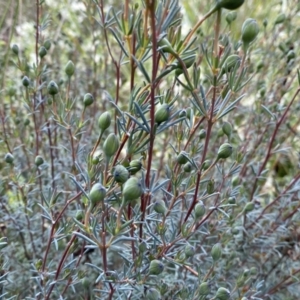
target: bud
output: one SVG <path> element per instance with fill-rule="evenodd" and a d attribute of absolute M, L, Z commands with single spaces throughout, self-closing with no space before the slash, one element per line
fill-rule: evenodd
<path fill-rule="evenodd" d="M 127 202 L 133 201 L 134 200 L 138 198 L 142 195 L 143 191 L 140 181 L 136 178 L 135 177 L 131 177 L 125 182 L 123 192 L 124 201 Z"/>
<path fill-rule="evenodd" d="M 236 198 L 234 197 L 229 197 L 228 199 L 228 203 L 231 204 L 236 204 Z"/>
<path fill-rule="evenodd" d="M 141 171 L 142 166 L 142 162 L 141 164 L 140 160 L 132 160 L 129 164 L 129 170 L 132 175 L 137 173 L 140 169 Z"/>
<path fill-rule="evenodd" d="M 287 54 L 287 58 L 289 62 L 290 60 L 295 58 L 296 56 L 296 54 L 294 50 L 290 50 Z"/>
<path fill-rule="evenodd" d="M 225 159 L 231 156 L 233 150 L 232 147 L 229 143 L 225 143 L 221 145 L 218 151 L 217 156 L 217 160 L 221 159 Z"/>
<path fill-rule="evenodd" d="M 193 167 L 191 163 L 189 162 L 187 162 L 183 167 L 183 168 L 186 173 L 190 173 L 192 171 Z"/>
<path fill-rule="evenodd" d="M 239 67 L 241 63 L 241 59 L 239 55 L 234 54 L 229 56 L 228 56 L 225 61 L 222 67 L 221 72 L 222 75 L 233 70 L 234 67 L 239 68 Z"/>
<path fill-rule="evenodd" d="M 224 122 L 222 126 L 222 129 L 224 133 L 229 138 L 231 135 L 232 129 L 232 125 L 228 122 Z"/>
<path fill-rule="evenodd" d="M 38 52 L 38 53 L 41 59 L 42 58 L 45 56 L 46 56 L 47 52 L 46 48 L 43 46 L 41 46 Z"/>
<path fill-rule="evenodd" d="M 159 124 L 160 124 L 168 120 L 170 116 L 170 107 L 167 103 L 160 105 L 155 113 L 155 122 Z"/>
<path fill-rule="evenodd" d="M 206 190 L 208 194 L 212 194 L 214 191 L 214 179 L 212 179 L 207 183 L 207 186 Z"/>
<path fill-rule="evenodd" d="M 28 126 L 30 124 L 30 120 L 27 118 L 25 119 L 23 124 L 25 125 L 23 126 Z"/>
<path fill-rule="evenodd" d="M 276 25 L 279 24 L 283 23 L 286 19 L 286 15 L 283 13 L 282 13 L 278 15 L 276 19 L 274 24 Z"/>
<path fill-rule="evenodd" d="M 202 170 L 206 170 L 210 167 L 211 163 L 211 161 L 209 160 L 205 160 L 202 165 L 201 168 Z"/>
<path fill-rule="evenodd" d="M 5 162 L 9 164 L 13 164 L 14 158 L 14 157 L 11 153 L 7 153 L 4 158 Z"/>
<path fill-rule="evenodd" d="M 266 19 L 264 19 L 263 22 L 263 26 L 266 28 L 268 24 L 268 20 Z"/>
<path fill-rule="evenodd" d="M 22 80 L 22 83 L 24 87 L 28 87 L 30 83 L 30 81 L 28 77 L 26 76 L 24 76 Z"/>
<path fill-rule="evenodd" d="M 222 0 L 217 3 L 217 7 L 218 9 L 220 8 L 224 8 L 230 10 L 234 10 L 240 7 L 244 2 L 244 0 Z"/>
<path fill-rule="evenodd" d="M 151 275 L 158 275 L 163 272 L 164 268 L 164 265 L 161 261 L 157 260 L 153 260 L 150 262 L 149 273 Z"/>
<path fill-rule="evenodd" d="M 185 56 L 187 57 L 182 57 L 182 61 L 185 65 L 186 69 L 190 68 L 192 66 L 196 59 L 196 55 L 194 53 L 193 55 Z M 175 75 L 177 76 L 181 75 L 183 72 L 183 68 L 181 62 L 177 61 L 176 64 L 177 70 L 176 68 Z"/>
<path fill-rule="evenodd" d="M 244 210 L 244 212 L 248 213 L 246 212 L 251 212 L 253 210 L 255 205 L 254 206 L 254 202 L 249 202 L 245 205 Z"/>
<path fill-rule="evenodd" d="M 98 120 L 98 125 L 101 130 L 101 131 L 105 131 L 110 126 L 111 122 L 111 116 L 109 112 L 105 112 L 101 114 Z"/>
<path fill-rule="evenodd" d="M 147 249 L 147 243 L 144 241 L 142 241 L 139 245 L 138 247 L 140 252 L 142 253 L 146 251 Z"/>
<path fill-rule="evenodd" d="M 247 46 L 255 40 L 259 32 L 259 27 L 256 20 L 254 19 L 249 18 L 243 23 L 242 30 L 242 40 L 245 46 Z"/>
<path fill-rule="evenodd" d="M 129 172 L 128 171 L 125 167 L 121 165 L 116 165 L 114 169 L 113 176 L 116 182 L 120 183 L 124 183 L 128 180 L 129 176 Z"/>
<path fill-rule="evenodd" d="M 199 201 L 195 206 L 194 211 L 195 215 L 195 219 L 198 220 L 199 220 L 205 215 L 206 209 L 202 201 Z"/>
<path fill-rule="evenodd" d="M 47 51 L 51 48 L 51 41 L 50 40 L 46 40 L 43 45 Z"/>
<path fill-rule="evenodd" d="M 65 72 L 68 77 L 70 77 L 74 74 L 75 68 L 74 63 L 70 60 L 69 60 L 65 67 Z"/>
<path fill-rule="evenodd" d="M 217 290 L 216 297 L 216 299 L 219 300 L 230 300 L 230 291 L 228 289 L 221 287 Z"/>
<path fill-rule="evenodd" d="M 186 258 L 188 258 L 194 256 L 195 252 L 195 249 L 192 245 L 188 244 L 187 244 L 184 249 L 184 251 Z"/>
<path fill-rule="evenodd" d="M 83 220 L 84 216 L 83 211 L 82 210 L 78 210 L 76 213 L 76 217 L 75 215 L 76 220 L 80 221 Z"/>
<path fill-rule="evenodd" d="M 17 44 L 13 44 L 11 50 L 12 48 L 12 52 L 16 55 L 20 54 L 19 53 L 19 48 Z"/>
<path fill-rule="evenodd" d="M 211 253 L 211 255 L 212 257 L 214 262 L 218 261 L 221 257 L 222 253 L 222 251 L 220 243 L 215 244 L 212 248 Z"/>
<path fill-rule="evenodd" d="M 188 154 L 184 151 L 182 151 L 178 154 L 177 159 L 178 164 L 186 164 L 188 161 Z"/>
<path fill-rule="evenodd" d="M 48 92 L 50 95 L 54 95 L 58 93 L 58 88 L 57 84 L 53 81 L 50 81 L 47 87 Z"/>
<path fill-rule="evenodd" d="M 83 102 L 85 107 L 87 107 L 91 105 L 94 101 L 94 97 L 89 93 L 85 94 L 84 97 Z"/>
<path fill-rule="evenodd" d="M 161 295 L 159 291 L 158 290 L 153 288 L 149 288 L 146 295 L 146 299 L 149 300 L 159 300 L 161 299 Z"/>
<path fill-rule="evenodd" d="M 98 204 L 98 203 L 103 201 L 106 195 L 106 190 L 104 186 L 100 183 L 95 183 L 91 189 L 90 194 L 89 192 L 89 197 L 91 201 L 91 204 L 94 205 Z"/>
<path fill-rule="evenodd" d="M 165 214 L 167 210 L 165 203 L 163 200 L 157 200 L 154 204 L 154 208 L 153 208 L 156 213 Z"/>
<path fill-rule="evenodd" d="M 117 137 L 114 133 L 110 133 L 104 142 L 103 146 L 103 150 L 106 156 L 108 157 L 112 157 L 117 151 L 119 147 L 119 141 Z"/>
<path fill-rule="evenodd" d="M 229 12 L 226 16 L 225 18 L 227 23 L 228 23 L 229 26 L 235 19 L 236 21 L 237 15 L 237 14 L 234 10 L 233 12 Z"/>
<path fill-rule="evenodd" d="M 202 296 L 207 296 L 210 292 L 210 288 L 208 283 L 206 282 L 202 282 L 199 287 L 199 295 Z"/>
<path fill-rule="evenodd" d="M 206 130 L 205 129 L 201 129 L 199 133 L 199 139 L 204 139 L 206 136 Z"/>
<path fill-rule="evenodd" d="M 42 156 L 39 155 L 35 157 L 35 165 L 38 167 L 44 163 L 44 160 Z"/>
<path fill-rule="evenodd" d="M 255 267 L 251 267 L 250 269 L 250 273 L 253 277 L 254 276 L 257 274 L 257 268 Z"/>

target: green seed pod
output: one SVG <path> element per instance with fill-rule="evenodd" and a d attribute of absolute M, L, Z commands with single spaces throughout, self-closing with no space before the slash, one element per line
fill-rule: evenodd
<path fill-rule="evenodd" d="M 218 0 L 217 6 L 218 10 L 220 8 L 224 8 L 230 10 L 234 10 L 240 7 L 244 2 L 244 0 Z"/>
<path fill-rule="evenodd" d="M 257 275 L 257 268 L 255 267 L 251 267 L 250 270 L 250 274 L 253 276 Z"/>
<path fill-rule="evenodd" d="M 153 288 L 149 288 L 147 291 L 146 298 L 148 300 L 159 300 L 161 299 L 161 295 L 159 291 L 158 290 Z"/>
<path fill-rule="evenodd" d="M 178 154 L 177 159 L 178 164 L 186 164 L 188 161 L 188 154 L 184 151 L 182 151 Z"/>
<path fill-rule="evenodd" d="M 44 160 L 42 156 L 39 155 L 35 157 L 35 165 L 38 167 L 44 163 Z"/>
<path fill-rule="evenodd" d="M 69 60 L 65 67 L 65 72 L 68 77 L 70 77 L 74 74 L 75 70 L 75 66 L 73 62 L 70 60 Z"/>
<path fill-rule="evenodd" d="M 195 253 L 195 247 L 191 246 L 193 245 L 187 244 L 184 249 L 185 256 L 186 258 L 193 257 Z"/>
<path fill-rule="evenodd" d="M 249 18 L 243 23 L 242 30 L 242 40 L 245 46 L 247 46 L 255 40 L 259 32 L 259 27 L 256 20 L 254 19 Z"/>
<path fill-rule="evenodd" d="M 193 167 L 191 163 L 189 162 L 187 162 L 183 167 L 183 168 L 186 173 L 190 173 L 192 171 Z"/>
<path fill-rule="evenodd" d="M 200 140 L 205 138 L 206 136 L 206 130 L 205 129 L 201 129 L 199 132 L 199 138 Z"/>
<path fill-rule="evenodd" d="M 263 26 L 266 28 L 268 24 L 268 20 L 266 19 L 264 19 L 263 22 Z"/>
<path fill-rule="evenodd" d="M 218 261 L 221 258 L 222 252 L 221 244 L 219 243 L 216 244 L 212 247 L 211 254 L 212 257 L 214 262 Z"/>
<path fill-rule="evenodd" d="M 23 124 L 25 125 L 23 126 L 28 126 L 30 124 L 30 120 L 27 118 L 25 119 Z"/>
<path fill-rule="evenodd" d="M 225 18 L 227 23 L 228 23 L 229 26 L 235 19 L 236 21 L 237 15 L 237 14 L 234 10 L 233 12 L 229 12 L 226 16 Z"/>
<path fill-rule="evenodd" d="M 208 194 L 212 194 L 214 191 L 214 181 L 212 178 L 207 184 L 206 190 Z"/>
<path fill-rule="evenodd" d="M 46 49 L 47 51 L 50 50 L 51 46 L 51 41 L 50 40 L 46 40 L 43 45 Z"/>
<path fill-rule="evenodd" d="M 122 183 L 124 183 L 128 180 L 129 176 L 129 172 L 128 171 L 125 167 L 121 165 L 116 165 L 114 169 L 113 176 L 116 182 L 124 184 Z"/>
<path fill-rule="evenodd" d="M 83 220 L 84 216 L 84 214 L 82 210 L 78 210 L 76 213 L 76 217 L 75 215 L 76 220 L 80 221 Z"/>
<path fill-rule="evenodd" d="M 194 211 L 195 215 L 195 219 L 198 220 L 199 220 L 205 215 L 206 209 L 202 201 L 199 201 L 195 206 Z"/>
<path fill-rule="evenodd" d="M 181 58 L 182 61 L 185 65 L 186 69 L 189 69 L 194 63 L 196 59 L 196 55 L 194 54 L 192 55 L 191 55 L 184 57 Z M 183 69 L 182 65 L 178 60 L 176 63 L 177 70 L 176 68 L 175 75 L 177 76 L 181 75 L 183 73 Z"/>
<path fill-rule="evenodd" d="M 22 80 L 22 83 L 24 87 L 28 87 L 30 83 L 30 81 L 28 77 L 26 76 L 24 76 Z"/>
<path fill-rule="evenodd" d="M 230 291 L 228 289 L 221 287 L 217 290 L 216 297 L 216 299 L 221 300 L 230 300 Z"/>
<path fill-rule="evenodd" d="M 164 37 L 165 38 L 160 39 L 158 43 L 158 45 L 161 49 L 163 52 L 167 53 L 176 54 L 176 53 L 171 44 L 168 40 L 168 39 Z"/>
<path fill-rule="evenodd" d="M 202 282 L 199 287 L 199 295 L 202 296 L 207 296 L 210 292 L 210 288 L 208 283 L 206 282 Z"/>
<path fill-rule="evenodd" d="M 218 151 L 217 156 L 217 160 L 221 159 L 225 159 L 231 156 L 233 151 L 233 150 L 232 146 L 228 143 L 225 143 L 221 145 Z"/>
<path fill-rule="evenodd" d="M 103 150 L 106 156 L 108 157 L 112 157 L 117 151 L 119 147 L 119 141 L 117 137 L 114 133 L 110 133 L 104 142 L 103 146 Z"/>
<path fill-rule="evenodd" d="M 126 181 L 124 185 L 123 192 L 124 201 L 126 202 L 130 202 L 135 200 L 141 196 L 143 192 L 143 190 L 140 182 L 137 178 L 133 177 L 131 177 Z"/>
<path fill-rule="evenodd" d="M 164 264 L 160 261 L 155 259 L 150 262 L 149 273 L 151 275 L 158 275 L 163 272 L 164 268 Z"/>
<path fill-rule="evenodd" d="M 58 92 L 58 86 L 54 81 L 50 81 L 47 87 L 48 93 L 51 95 L 56 95 Z"/>
<path fill-rule="evenodd" d="M 254 207 L 255 207 L 254 202 L 249 202 L 245 205 L 244 210 L 244 212 L 248 213 L 249 212 L 253 211 Z"/>
<path fill-rule="evenodd" d="M 287 54 L 287 58 L 289 62 L 290 60 L 296 58 L 296 54 L 294 50 L 290 50 Z"/>
<path fill-rule="evenodd" d="M 98 125 L 102 132 L 103 131 L 104 131 L 109 128 L 109 127 L 111 123 L 111 116 L 109 112 L 105 112 L 101 114 L 98 120 Z"/>
<path fill-rule="evenodd" d="M 232 130 L 232 125 L 228 122 L 224 122 L 222 126 L 222 129 L 225 135 L 229 138 L 231 136 Z"/>
<path fill-rule="evenodd" d="M 205 160 L 202 165 L 201 168 L 202 170 L 206 170 L 210 167 L 211 163 L 211 161 L 209 160 Z"/>
<path fill-rule="evenodd" d="M 12 52 L 16 55 L 20 54 L 19 53 L 19 48 L 17 44 L 13 44 L 11 50 L 12 48 Z"/>
<path fill-rule="evenodd" d="M 86 93 L 84 96 L 83 102 L 85 107 L 87 107 L 91 105 L 94 101 L 94 98 L 90 93 Z"/>
<path fill-rule="evenodd" d="M 283 23 L 286 19 L 286 15 L 283 13 L 279 14 L 276 18 L 274 25 L 275 23 L 275 25 Z"/>
<path fill-rule="evenodd" d="M 147 250 L 147 243 L 144 241 L 143 241 L 139 244 L 138 248 L 139 246 L 139 250 L 142 254 L 143 253 Z"/>
<path fill-rule="evenodd" d="M 4 158 L 5 162 L 9 164 L 13 164 L 14 158 L 14 157 L 11 153 L 7 153 Z"/>
<path fill-rule="evenodd" d="M 140 160 L 132 160 L 129 164 L 129 170 L 132 175 L 135 174 L 140 170 L 141 170 L 142 166 L 142 164 Z"/>
<path fill-rule="evenodd" d="M 45 56 L 46 56 L 47 52 L 47 49 L 43 46 L 41 46 L 38 52 L 38 53 L 41 59 L 42 58 Z"/>
<path fill-rule="evenodd" d="M 222 67 L 221 71 L 221 75 L 222 75 L 226 73 L 231 72 L 235 67 L 238 68 L 239 68 L 241 63 L 241 59 L 239 55 L 234 54 L 229 56 L 228 56 L 225 61 Z"/>
<path fill-rule="evenodd" d="M 100 183 L 95 183 L 91 189 L 90 194 L 89 192 L 89 197 L 93 206 L 103 201 L 106 195 L 106 190 L 104 186 Z"/>
<path fill-rule="evenodd" d="M 228 199 L 228 203 L 231 204 L 236 204 L 236 198 L 234 197 L 229 197 Z"/>
<path fill-rule="evenodd" d="M 246 278 L 248 278 L 250 274 L 250 270 L 249 269 L 245 269 L 243 273 L 243 277 Z"/>
<path fill-rule="evenodd" d="M 168 120 L 170 116 L 170 107 L 167 103 L 160 105 L 155 113 L 155 122 L 159 124 L 160 124 Z"/>
<path fill-rule="evenodd" d="M 231 230 L 232 235 L 236 235 L 239 234 L 240 231 L 238 227 L 233 227 Z"/>
<path fill-rule="evenodd" d="M 85 277 L 81 279 L 82 286 L 83 286 L 85 290 L 89 290 L 90 289 L 92 285 L 90 281 L 87 277 Z"/>
<path fill-rule="evenodd" d="M 167 211 L 167 209 L 164 201 L 162 200 L 157 200 L 154 204 L 153 208 L 155 212 L 161 214 L 165 214 Z"/>

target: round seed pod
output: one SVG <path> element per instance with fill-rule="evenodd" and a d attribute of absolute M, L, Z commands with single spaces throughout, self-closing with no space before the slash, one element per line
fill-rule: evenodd
<path fill-rule="evenodd" d="M 129 164 L 129 170 L 132 175 L 137 173 L 140 169 L 141 171 L 142 166 L 142 162 L 141 164 L 140 160 L 132 160 Z"/>
<path fill-rule="evenodd" d="M 244 0 L 218 0 L 217 7 L 218 8 L 224 8 L 230 10 L 234 10 L 240 7 L 244 2 Z"/>
<path fill-rule="evenodd" d="M 147 291 L 146 298 L 148 300 L 159 300 L 161 299 L 161 295 L 159 291 L 158 290 L 153 288 L 149 288 Z"/>
<path fill-rule="evenodd" d="M 250 269 L 250 273 L 253 277 L 254 276 L 257 274 L 257 268 L 255 267 L 251 267 Z"/>
<path fill-rule="evenodd" d="M 192 171 L 193 167 L 191 163 L 189 162 L 187 162 L 183 167 L 183 168 L 186 173 L 190 173 Z"/>
<path fill-rule="evenodd" d="M 95 183 L 97 184 L 94 184 L 90 191 L 89 196 L 92 205 L 95 205 L 103 201 L 106 195 L 106 190 L 104 186 L 100 183 Z"/>
<path fill-rule="evenodd" d="M 153 208 L 155 212 L 162 214 L 165 214 L 167 210 L 165 203 L 163 200 L 157 200 L 154 204 Z"/>
<path fill-rule="evenodd" d="M 75 215 L 76 220 L 80 221 L 83 220 L 84 216 L 83 211 L 82 210 L 78 210 L 76 213 L 76 217 Z"/>
<path fill-rule="evenodd" d="M 102 132 L 103 131 L 104 131 L 109 128 L 109 127 L 111 123 L 111 116 L 109 112 L 105 112 L 101 114 L 98 120 L 98 125 Z"/>
<path fill-rule="evenodd" d="M 228 122 L 224 122 L 222 126 L 222 129 L 225 135 L 229 138 L 231 136 L 232 130 L 232 125 Z"/>
<path fill-rule="evenodd" d="M 159 124 L 160 124 L 168 120 L 170 116 L 170 106 L 166 103 L 159 106 L 155 113 L 155 122 Z"/>
<path fill-rule="evenodd" d="M 195 247 L 191 246 L 193 245 L 187 244 L 184 249 L 185 256 L 186 258 L 193 257 L 195 253 Z"/>
<path fill-rule="evenodd" d="M 16 55 L 20 54 L 19 53 L 19 48 L 17 44 L 13 44 L 11 50 L 12 48 L 12 52 Z"/>
<path fill-rule="evenodd" d="M 4 158 L 5 162 L 9 164 L 13 164 L 14 158 L 14 157 L 11 153 L 7 153 Z"/>
<path fill-rule="evenodd" d="M 237 14 L 234 10 L 233 12 L 229 12 L 226 16 L 225 18 L 227 23 L 230 25 L 235 19 L 236 21 L 237 15 Z"/>
<path fill-rule="evenodd" d="M 106 156 L 108 157 L 112 157 L 117 151 L 119 147 L 119 141 L 117 137 L 114 133 L 110 133 L 104 142 L 103 146 L 103 150 Z"/>
<path fill-rule="evenodd" d="M 22 83 L 24 87 L 28 87 L 30 85 L 30 81 L 28 77 L 26 76 L 25 75 L 22 79 Z"/>
<path fill-rule="evenodd" d="M 113 176 L 116 182 L 124 184 L 122 183 L 124 183 L 128 180 L 129 176 L 129 172 L 128 171 L 125 167 L 121 165 L 116 165 L 114 169 Z"/>
<path fill-rule="evenodd" d="M 195 219 L 198 220 L 199 220 L 205 215 L 206 209 L 202 201 L 199 201 L 195 206 L 194 210 L 195 214 Z"/>
<path fill-rule="evenodd" d="M 186 164 L 188 161 L 188 156 L 187 152 L 183 151 L 181 151 L 177 156 L 177 160 L 178 164 Z"/>
<path fill-rule="evenodd" d="M 283 23 L 286 19 L 286 17 L 285 13 L 283 13 L 279 14 L 276 18 L 274 25 L 275 23 L 275 25 Z"/>
<path fill-rule="evenodd" d="M 219 300 L 230 300 L 230 291 L 228 289 L 221 287 L 217 290 L 216 296 L 215 298 Z"/>
<path fill-rule="evenodd" d="M 149 273 L 151 275 L 158 275 L 162 273 L 164 269 L 164 264 L 160 261 L 155 259 L 150 262 Z"/>
<path fill-rule="evenodd" d="M 255 207 L 254 202 L 249 202 L 245 205 L 244 210 L 244 212 L 248 213 L 249 212 L 253 211 L 254 207 Z"/>
<path fill-rule="evenodd" d="M 47 49 L 43 46 L 41 46 L 38 52 L 38 53 L 41 59 L 42 58 L 45 56 L 46 56 L 47 52 Z"/>
<path fill-rule="evenodd" d="M 201 167 L 202 170 L 206 170 L 210 167 L 211 163 L 211 161 L 207 159 L 207 160 L 204 161 Z"/>
<path fill-rule="evenodd" d="M 225 143 L 221 145 L 218 151 L 217 156 L 217 160 L 221 159 L 225 159 L 231 156 L 233 151 L 233 147 L 228 143 Z"/>
<path fill-rule="evenodd" d="M 256 20 L 254 19 L 249 18 L 243 23 L 242 30 L 242 40 L 244 44 L 244 45 L 248 45 L 253 42 L 256 38 L 259 32 L 259 27 Z"/>
<path fill-rule="evenodd" d="M 133 177 L 131 177 L 126 181 L 124 185 L 123 192 L 124 201 L 126 202 L 130 202 L 135 200 L 141 196 L 143 192 L 143 190 L 140 182 L 137 178 Z"/>
<path fill-rule="evenodd" d="M 44 160 L 42 156 L 39 155 L 35 157 L 35 165 L 38 167 L 44 163 Z"/>
<path fill-rule="evenodd" d="M 65 72 L 68 77 L 70 77 L 74 74 L 75 70 L 75 66 L 73 62 L 70 60 L 69 60 L 65 67 Z"/>
<path fill-rule="evenodd" d="M 204 139 L 206 136 L 206 130 L 205 129 L 201 129 L 199 133 L 199 139 Z"/>
<path fill-rule="evenodd" d="M 56 82 L 52 81 L 50 81 L 47 87 L 48 93 L 51 95 L 56 95 L 58 92 L 58 84 L 57 86 Z"/>
<path fill-rule="evenodd" d="M 236 204 L 236 197 L 229 197 L 228 199 L 228 203 L 231 204 Z"/>
<path fill-rule="evenodd" d="M 143 241 L 139 244 L 138 248 L 139 246 L 139 251 L 142 253 L 146 251 L 147 249 L 147 245 L 145 241 Z"/>
<path fill-rule="evenodd" d="M 234 67 L 239 67 L 241 63 L 241 59 L 239 55 L 234 54 L 229 56 L 228 56 L 225 61 L 222 67 L 221 72 L 222 75 L 228 72 L 230 72 L 232 71 Z"/>
<path fill-rule="evenodd" d="M 90 93 L 86 93 L 84 96 L 83 102 L 85 107 L 87 107 L 91 105 L 94 101 L 94 98 Z"/>
<path fill-rule="evenodd" d="M 199 287 L 199 295 L 201 296 L 205 296 L 209 294 L 210 292 L 210 287 L 208 283 L 206 282 L 202 282 Z"/>
<path fill-rule="evenodd" d="M 50 50 L 51 46 L 51 41 L 50 40 L 46 40 L 43 45 L 46 49 L 47 51 Z"/>
<path fill-rule="evenodd" d="M 212 178 L 207 184 L 206 190 L 208 194 L 212 194 L 214 191 L 214 181 Z"/>
<path fill-rule="evenodd" d="M 215 244 L 212 248 L 211 253 L 211 255 L 212 257 L 214 262 L 218 261 L 221 257 L 222 253 L 222 249 L 220 243 Z"/>

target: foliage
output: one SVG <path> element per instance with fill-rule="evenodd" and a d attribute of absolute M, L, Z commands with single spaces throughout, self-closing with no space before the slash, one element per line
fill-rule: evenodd
<path fill-rule="evenodd" d="M 300 273 L 299 254 L 299 127 L 298 123 L 300 74 L 297 69 L 299 42 L 299 3 L 270 1 L 263 10 L 259 1 L 184 1 L 173 0 L 151 1 L 79 1 L 36 2 L 34 15 L 21 6 L 21 2 L 8 1 L 0 19 L 1 51 L 0 91 L 1 95 L 0 170 L 1 219 L 0 236 L 0 299 L 288 299 L 298 298 Z M 237 9 L 229 11 L 222 7 Z"/>

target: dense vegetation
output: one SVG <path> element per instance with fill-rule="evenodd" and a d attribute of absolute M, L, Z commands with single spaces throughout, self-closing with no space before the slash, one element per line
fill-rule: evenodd
<path fill-rule="evenodd" d="M 203 1 L 154 0 L 118 1 L 16 1 L 0 2 L 3 8 L 0 18 L 0 129 L 0 299 L 194 299 L 299 299 L 300 260 L 299 112 L 299 53 L 300 29 L 299 19 L 300 5 L 298 1 L 211 0 Z"/>

